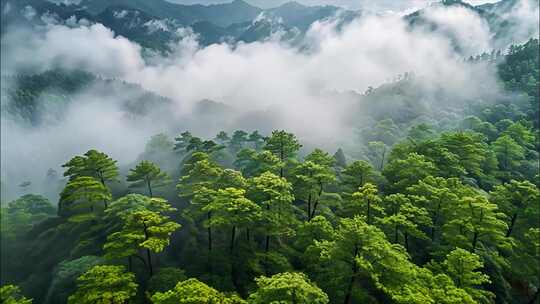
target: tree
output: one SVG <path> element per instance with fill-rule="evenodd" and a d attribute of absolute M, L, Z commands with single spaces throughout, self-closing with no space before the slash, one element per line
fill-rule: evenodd
<path fill-rule="evenodd" d="M 127 212 L 118 215 L 123 219 L 124 224 L 120 231 L 114 232 L 108 236 L 104 249 L 110 257 L 128 257 L 135 256 L 144 261 L 138 254 L 138 250 L 146 250 L 146 257 L 145 266 L 147 266 L 150 277 L 153 275 L 153 266 L 151 256 L 151 252 L 160 253 L 169 245 L 171 234 L 182 226 L 170 220 L 170 218 L 163 213 L 168 212 L 176 211 L 176 209 L 171 207 L 166 200 L 155 198 L 145 198 L 142 200 L 151 200 L 144 205 L 141 205 Z M 120 200 L 119 204 L 124 203 Z"/>
<path fill-rule="evenodd" d="M 245 197 L 245 189 L 228 188 L 224 189 L 219 189 L 210 203 L 203 207 L 203 211 L 210 212 L 214 215 L 212 217 L 208 222 L 209 227 L 227 227 L 232 229 L 229 248 L 231 253 L 233 252 L 237 228 L 243 228 L 248 229 L 261 217 L 261 207 Z"/>
<path fill-rule="evenodd" d="M 255 130 L 251 133 L 250 133 L 248 137 L 248 141 L 252 143 L 255 150 L 260 150 L 262 146 L 264 143 L 264 138 L 263 136 L 259 134 L 259 132 Z"/>
<path fill-rule="evenodd" d="M 297 166 L 293 172 L 295 176 L 291 179 L 294 180 L 295 198 L 303 200 L 307 202 L 307 221 L 311 220 L 315 215 L 318 206 L 321 200 L 325 186 L 326 186 L 332 183 L 336 180 L 335 175 L 332 169 L 334 162 L 333 158 L 327 153 L 317 149 L 305 158 L 305 162 Z"/>
<path fill-rule="evenodd" d="M 125 303 L 136 294 L 138 285 L 134 282 L 136 276 L 131 273 L 126 273 L 123 266 L 117 266 L 99 265 L 92 268 L 77 279 L 77 291 L 68 298 L 68 303 L 79 304 L 96 304 Z"/>
<path fill-rule="evenodd" d="M 262 212 L 263 226 L 266 231 L 265 252 L 269 252 L 270 235 L 279 235 L 287 232 L 288 226 L 293 220 L 293 215 L 291 209 L 291 204 L 294 199 L 292 192 L 292 185 L 286 179 L 267 172 L 259 176 L 252 178 L 249 182 L 249 197 L 263 208 Z"/>
<path fill-rule="evenodd" d="M 454 207 L 454 211 L 449 222 L 445 226 L 445 237 L 451 244 L 469 248 L 475 253 L 479 240 L 485 242 L 485 245 L 493 245 L 502 246 L 506 245 L 508 241 L 504 237 L 508 227 L 502 219 L 506 216 L 499 212 L 497 205 L 490 202 L 483 196 L 478 195 L 471 197 L 462 197 L 458 205 Z"/>
<path fill-rule="evenodd" d="M 176 142 L 174 146 L 174 150 L 182 153 L 186 152 L 187 148 L 189 145 L 193 137 L 191 133 L 187 131 L 182 133 L 177 137 L 175 139 Z"/>
<path fill-rule="evenodd" d="M 233 151 L 235 153 L 243 148 L 244 144 L 248 141 L 248 133 L 245 133 L 247 132 L 240 130 L 238 130 L 234 132 L 232 137 L 230 141 L 230 146 L 229 146 Z"/>
<path fill-rule="evenodd" d="M 381 220 L 381 223 L 392 228 L 394 235 L 394 243 L 398 243 L 399 239 L 399 233 L 403 234 L 405 248 L 409 252 L 409 246 L 408 237 L 412 236 L 423 239 L 427 239 L 427 235 L 422 231 L 421 227 L 427 227 L 431 226 L 431 219 L 428 213 L 424 208 L 415 206 L 408 197 L 400 193 L 401 194 L 392 194 L 384 198 L 387 206 L 386 211 L 388 215 Z"/>
<path fill-rule="evenodd" d="M 243 149 L 238 152 L 237 157 L 234 163 L 236 168 L 240 170 L 244 176 L 248 177 L 252 177 L 257 176 L 265 172 L 277 173 L 282 166 L 283 165 L 279 158 L 269 151 L 265 151 L 259 152 L 253 149 Z"/>
<path fill-rule="evenodd" d="M 40 195 L 28 194 L 8 203 L 8 212 L 11 213 L 24 212 L 33 215 L 54 215 L 55 209 L 49 201 L 48 199 Z"/>
<path fill-rule="evenodd" d="M 153 304 L 195 304 L 208 303 L 231 304 L 242 304 L 246 302 L 235 296 L 229 297 L 209 286 L 193 278 L 177 283 L 174 289 L 164 292 L 158 292 L 151 296 L 151 300 Z"/>
<path fill-rule="evenodd" d="M 415 184 L 420 180 L 435 173 L 436 169 L 433 163 L 427 160 L 425 156 L 414 153 L 410 153 L 405 159 L 394 159 L 383 169 L 383 174 L 391 184 L 391 188 L 396 192 L 400 192 L 406 189 L 406 188 Z"/>
<path fill-rule="evenodd" d="M 344 152 L 342 148 L 339 148 L 335 153 L 333 156 L 335 163 L 338 168 L 345 168 L 347 165 L 347 160 Z"/>
<path fill-rule="evenodd" d="M 519 225 L 519 237 L 522 237 L 525 231 L 530 227 L 537 225 L 537 220 L 540 214 L 540 207 L 538 203 L 540 199 L 540 191 L 535 185 L 527 181 L 521 181 L 511 180 L 510 182 L 502 185 L 496 186 L 494 190 L 490 193 L 493 202 L 497 204 L 502 211 L 505 212 L 509 219 L 508 228 L 506 232 L 506 237 L 510 237 L 518 220 L 524 224 Z"/>
<path fill-rule="evenodd" d="M 127 176 L 127 181 L 133 183 L 129 186 L 135 188 L 143 187 L 147 187 L 148 193 L 151 198 L 153 195 L 152 189 L 165 186 L 171 182 L 171 180 L 168 174 L 160 169 L 155 163 L 148 161 L 143 160 L 134 168 L 130 170 L 130 172 Z"/>
<path fill-rule="evenodd" d="M 93 177 L 100 181 L 104 186 L 107 181 L 113 181 L 117 179 L 118 175 L 118 168 L 115 161 L 106 154 L 95 150 L 90 150 L 82 156 L 76 156 L 61 167 L 67 168 L 63 175 L 69 178 L 71 180 L 85 176 Z"/>
<path fill-rule="evenodd" d="M 216 135 L 215 140 L 222 144 L 228 143 L 231 139 L 227 133 L 228 132 L 222 131 L 221 131 Z"/>
<path fill-rule="evenodd" d="M 458 288 L 462 288 L 476 300 L 483 303 L 490 303 L 494 295 L 490 292 L 477 288 L 482 284 L 490 282 L 489 278 L 490 277 L 476 270 L 483 268 L 483 263 L 479 256 L 466 250 L 460 248 L 456 248 L 446 256 L 446 258 L 443 264 L 445 271 L 452 279 Z"/>
<path fill-rule="evenodd" d="M 272 135 L 267 139 L 265 144 L 264 149 L 269 151 L 279 157 L 280 161 L 284 163 L 287 160 L 295 156 L 297 152 L 302 146 L 298 141 L 294 134 L 276 130 L 272 132 Z M 280 177 L 284 177 L 284 172 L 283 168 L 280 168 Z"/>
<path fill-rule="evenodd" d="M 62 215 L 65 214 L 77 214 L 81 209 L 89 210 L 89 213 L 85 211 L 81 217 L 80 213 L 79 216 L 72 218 L 75 220 L 84 220 L 91 219 L 95 217 L 94 211 L 97 203 L 103 203 L 106 210 L 107 206 L 107 202 L 112 198 L 108 188 L 93 177 L 81 176 L 82 177 L 77 177 L 70 181 L 68 183 L 60 195 L 59 206 L 58 212 Z"/>
<path fill-rule="evenodd" d="M 33 300 L 27 298 L 21 294 L 19 287 L 18 287 L 14 285 L 5 285 L 0 288 L 0 295 L 1 303 L 6 304 L 32 304 Z"/>
<path fill-rule="evenodd" d="M 386 158 L 386 154 L 388 149 L 386 144 L 380 141 L 373 141 L 368 143 L 368 154 L 373 164 L 376 165 L 379 171 L 382 171 L 383 169 Z"/>
<path fill-rule="evenodd" d="M 497 158 L 499 161 L 500 168 L 505 176 L 511 176 L 516 167 L 519 166 L 520 162 L 524 159 L 524 149 L 518 144 L 508 135 L 503 135 L 496 140 L 492 145 L 493 146 L 493 150 L 496 154 Z"/>
<path fill-rule="evenodd" d="M 353 193 L 350 202 L 347 203 L 344 210 L 347 215 L 351 216 L 362 215 L 365 219 L 368 224 L 372 224 L 373 222 L 374 214 L 376 213 L 381 217 L 384 213 L 384 209 L 381 203 L 382 199 L 378 195 L 378 190 L 376 186 L 367 182 L 366 184 L 359 188 L 357 192 Z"/>
<path fill-rule="evenodd" d="M 439 235 L 442 228 L 450 218 L 454 208 L 459 205 L 460 198 L 464 196 L 470 196 L 475 194 L 474 190 L 466 186 L 457 178 L 448 178 L 429 176 L 408 188 L 407 192 L 414 197 L 417 202 L 429 212 L 432 222 L 430 234 L 431 241 L 435 242 L 439 240 Z"/>
<path fill-rule="evenodd" d="M 460 165 L 470 174 L 477 176 L 481 175 L 482 171 L 482 165 L 486 158 L 488 147 L 485 141 L 485 136 L 479 133 L 473 132 L 465 132 L 460 131 L 456 132 L 451 132 L 443 133 L 440 138 L 439 141 L 443 147 L 447 149 L 451 153 L 456 155 Z"/>
<path fill-rule="evenodd" d="M 365 183 L 369 182 L 373 182 L 375 174 L 372 166 L 366 161 L 359 160 L 353 162 L 346 167 L 342 171 L 342 179 L 343 190 L 351 193 L 355 191 L 360 187 L 362 187 Z"/>
<path fill-rule="evenodd" d="M 372 300 L 382 303 L 390 302 L 393 298 L 399 303 L 411 303 L 411 299 L 416 299 L 414 303 L 433 303 L 430 297 L 427 297 L 420 292 L 416 292 L 414 296 L 405 297 L 406 294 L 420 288 L 415 280 L 417 266 L 410 262 L 408 256 L 400 245 L 394 245 L 388 242 L 383 232 L 374 226 L 368 224 L 359 216 L 341 219 L 332 241 L 316 242 L 324 266 L 329 275 L 327 280 L 333 284 L 337 283 L 332 289 L 338 291 L 344 304 L 350 304 L 357 289 L 367 290 L 376 298 Z M 362 288 L 357 288 L 359 283 Z"/>
<path fill-rule="evenodd" d="M 299 304 L 303 303 L 308 304 L 324 304 L 329 303 L 328 296 L 319 288 L 315 284 L 311 282 L 307 276 L 301 273 L 282 273 L 269 277 L 262 276 L 256 279 L 258 289 L 249 296 L 248 303 L 257 304 L 275 303 L 292 304 Z"/>

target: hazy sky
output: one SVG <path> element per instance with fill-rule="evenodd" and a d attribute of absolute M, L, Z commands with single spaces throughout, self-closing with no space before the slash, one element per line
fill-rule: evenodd
<path fill-rule="evenodd" d="M 398 11 L 409 10 L 423 7 L 434 0 L 295 0 L 298 2 L 307 5 L 320 5 L 329 4 L 354 9 L 362 8 L 379 11 L 389 11 L 387 10 Z M 244 0 L 254 5 L 265 8 L 278 6 L 292 0 Z M 168 0 L 168 1 L 186 4 L 191 4 L 198 3 L 205 4 L 229 2 L 233 0 Z M 497 2 L 497 0 L 466 0 L 464 1 L 475 5 L 490 2 Z"/>

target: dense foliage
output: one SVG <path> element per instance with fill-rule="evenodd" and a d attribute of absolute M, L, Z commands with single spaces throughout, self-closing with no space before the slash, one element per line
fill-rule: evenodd
<path fill-rule="evenodd" d="M 39 303 L 285 303 L 534 303 L 540 298 L 540 237 L 538 97 L 538 40 L 532 40 L 524 45 L 512 47 L 503 62 L 494 59 L 506 87 L 513 95 L 502 101 L 470 105 L 462 120 L 445 128 L 411 120 L 396 122 L 385 116 L 359 133 L 367 143 L 354 159 L 348 159 L 340 148 L 334 155 L 322 150 L 304 151 L 299 137 L 280 129 L 264 136 L 256 132 L 221 132 L 212 139 L 202 139 L 186 131 L 172 141 L 163 133 L 152 138 L 141 160 L 125 175 L 109 155 L 93 149 L 64 163 L 66 182 L 57 208 L 41 195 L 26 195 L 1 207 L 2 303 Z M 174 169 L 159 167 L 161 155 L 174 155 Z M 381 87 L 366 94 L 372 99 L 389 87 Z"/>

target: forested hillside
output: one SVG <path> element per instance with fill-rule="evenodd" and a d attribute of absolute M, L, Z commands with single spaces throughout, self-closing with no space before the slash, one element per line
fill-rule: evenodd
<path fill-rule="evenodd" d="M 539 40 L 531 39 L 524 44 L 470 58 L 470 64 L 486 64 L 496 70 L 504 92 L 492 100 L 461 100 L 452 104 L 448 95 L 435 89 L 430 93 L 439 103 L 422 103 L 425 94 L 412 73 L 361 94 L 357 106 L 364 116 L 355 116 L 359 124 L 358 138 L 364 144 L 354 151 L 306 149 L 303 139 L 285 129 L 266 133 L 255 130 L 221 131 L 212 138 L 201 138 L 187 129 L 173 138 L 161 133 L 151 137 L 136 162 L 125 169 L 105 151 L 89 150 L 57 164 L 65 170 L 62 176 L 54 170 L 47 172 L 47 186 L 59 190 L 59 203 L 50 201 L 39 193 L 30 193 L 1 205 L 1 303 L 70 303 L 403 303 L 434 304 L 483 303 L 531 304 L 540 302 L 540 254 L 539 97 Z M 42 92 L 53 92 L 60 103 L 69 102 L 71 94 L 88 86 L 102 86 L 104 91 L 131 85 L 101 78 L 84 72 L 53 71 L 33 76 L 16 76 L 18 87 L 1 93 L 12 103 L 6 109 L 36 123 Z M 144 91 L 132 104 L 170 102 L 154 94 Z"/>

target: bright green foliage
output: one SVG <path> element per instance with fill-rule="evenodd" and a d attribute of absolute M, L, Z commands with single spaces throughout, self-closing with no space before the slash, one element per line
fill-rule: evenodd
<path fill-rule="evenodd" d="M 508 216 L 508 229 L 505 236 L 510 236 L 522 237 L 524 233 L 529 227 L 533 227 L 538 225 L 538 219 L 540 215 L 540 206 L 539 202 L 540 198 L 540 191 L 535 185 L 527 181 L 519 181 L 513 180 L 508 183 L 498 186 L 490 193 L 492 201 L 497 204 L 500 209 Z M 517 233 L 517 236 L 515 232 L 512 234 L 515 229 Z"/>
<path fill-rule="evenodd" d="M 136 240 L 140 248 L 145 248 L 155 252 L 161 252 L 169 243 L 170 237 L 172 233 L 181 227 L 181 225 L 170 220 L 168 216 L 164 216 L 159 212 L 148 210 L 137 210 L 125 215 L 125 225 L 123 229 L 124 230 L 118 233 L 130 239 Z M 170 211 L 175 211 L 174 207 L 167 210 Z M 112 233 L 111 238 L 116 235 L 116 233 Z"/>
<path fill-rule="evenodd" d="M 272 132 L 272 135 L 267 139 L 265 144 L 264 149 L 270 151 L 279 158 L 281 162 L 284 162 L 291 158 L 295 156 L 297 152 L 302 146 L 299 142 L 294 134 L 288 133 L 284 131 L 276 131 L 278 130 Z M 284 172 L 283 168 L 280 168 L 280 177 L 284 177 Z"/>
<path fill-rule="evenodd" d="M 533 132 L 529 127 L 525 125 L 521 122 L 512 123 L 512 124 L 506 128 L 502 135 L 507 135 L 515 141 L 519 145 L 524 148 L 529 149 L 533 149 L 535 145 L 535 137 Z"/>
<path fill-rule="evenodd" d="M 157 198 L 150 198 L 139 195 L 128 195 L 128 196 L 113 203 L 109 212 L 118 211 L 115 216 L 123 220 L 123 227 L 118 231 L 111 234 L 107 237 L 107 243 L 103 246 L 107 257 L 114 258 L 129 257 L 138 254 L 140 249 L 147 249 L 147 266 L 151 275 L 153 272 L 150 252 L 160 253 L 169 245 L 171 234 L 182 226 L 170 220 L 170 218 L 163 213 L 177 210 L 171 207 L 166 200 Z M 123 210 L 122 206 L 130 206 Z"/>
<path fill-rule="evenodd" d="M 127 181 L 131 183 L 130 187 L 135 188 L 146 187 L 148 191 L 149 196 L 153 196 L 153 189 L 158 187 L 162 187 L 168 185 L 171 181 L 171 180 L 168 174 L 160 169 L 155 163 L 148 161 L 143 160 L 133 169 L 130 170 L 130 172 L 127 176 Z"/>
<path fill-rule="evenodd" d="M 335 174 L 332 169 L 334 162 L 333 158 L 327 153 L 320 150 L 316 150 L 307 156 L 304 163 L 299 164 L 293 171 L 294 177 L 291 178 L 294 182 L 295 197 L 304 201 L 307 203 L 307 210 L 306 214 L 308 220 L 314 217 L 318 206 L 321 201 L 321 197 L 326 186 L 332 183 L 336 180 Z"/>
<path fill-rule="evenodd" d="M 399 303 L 435 303 L 429 295 L 429 291 L 422 282 L 418 282 L 416 278 L 419 270 L 417 266 L 410 262 L 408 256 L 400 245 L 394 245 L 388 242 L 383 232 L 374 226 L 367 224 L 362 218 L 358 217 L 342 219 L 332 241 L 316 242 L 323 262 L 328 273 L 329 284 L 337 284 L 330 288 L 343 303 L 350 303 L 355 294 L 364 287 L 374 288 L 380 290 Z"/>
<path fill-rule="evenodd" d="M 277 173 L 282 166 L 283 165 L 279 158 L 269 151 L 264 151 L 258 152 L 253 149 L 243 149 L 237 153 L 237 157 L 235 161 L 235 166 L 242 172 L 244 176 L 249 177 L 257 176 L 265 172 Z"/>
<path fill-rule="evenodd" d="M 289 227 L 294 220 L 291 208 L 291 204 L 294 199 L 292 192 L 292 185 L 286 179 L 271 173 L 267 172 L 259 176 L 251 179 L 249 187 L 248 197 L 262 207 L 262 223 L 267 234 L 267 243 L 266 247 L 268 251 L 268 236 L 273 235 L 287 234 L 292 232 Z"/>
<path fill-rule="evenodd" d="M 68 182 L 68 183 L 60 195 L 59 208 L 59 214 L 80 214 L 82 209 L 84 209 L 87 216 L 73 218 L 76 219 L 87 219 L 94 216 L 94 210 L 97 206 L 98 203 L 103 204 L 106 209 L 107 207 L 107 201 L 111 200 L 111 194 L 108 188 L 93 177 L 85 176 L 79 176 Z M 90 209 L 90 214 L 86 213 Z"/>
<path fill-rule="evenodd" d="M 297 240 L 297 244 L 300 248 L 304 249 L 311 245 L 316 241 L 328 240 L 332 238 L 334 231 L 332 224 L 324 217 L 319 215 L 314 217 L 309 221 L 303 223 L 297 228 L 297 232 L 296 236 Z"/>
<path fill-rule="evenodd" d="M 441 228 L 448 220 L 451 212 L 459 203 L 460 196 L 474 195 L 476 192 L 472 189 L 463 185 L 459 179 L 455 178 L 446 179 L 441 177 L 428 176 L 417 184 L 407 188 L 407 192 L 417 197 L 414 199 L 429 212 L 432 220 L 432 224 L 430 236 L 432 241 L 438 241 Z"/>
<path fill-rule="evenodd" d="M 177 188 L 180 194 L 179 195 L 183 197 L 192 197 L 197 191 L 203 187 L 210 189 L 215 188 L 214 184 L 221 175 L 223 170 L 222 168 L 218 166 L 215 162 L 211 161 L 207 153 L 198 152 L 192 155 L 192 163 L 186 164 L 185 168 L 186 174 L 181 177 Z"/>
<path fill-rule="evenodd" d="M 478 288 L 482 284 L 490 282 L 489 277 L 478 270 L 483 268 L 484 265 L 479 256 L 466 250 L 458 248 L 448 254 L 443 264 L 446 274 L 451 277 L 457 287 L 465 290 L 476 300 L 481 303 L 490 303 L 493 296 L 492 292 L 485 291 Z"/>
<path fill-rule="evenodd" d="M 435 134 L 435 132 L 431 126 L 427 124 L 423 123 L 417 125 L 415 125 L 409 129 L 407 138 L 412 141 L 416 143 L 416 142 L 420 142 L 433 138 Z"/>
<path fill-rule="evenodd" d="M 93 177 L 100 181 L 104 186 L 107 181 L 113 181 L 117 179 L 118 175 L 118 168 L 115 161 L 106 154 L 95 150 L 90 150 L 82 156 L 76 156 L 61 167 L 67 168 L 63 175 L 69 178 L 71 181 L 78 177 L 87 176 Z"/>
<path fill-rule="evenodd" d="M 423 179 L 435 173 L 436 169 L 433 163 L 428 160 L 425 156 L 414 153 L 410 153 L 405 159 L 393 159 L 384 169 L 383 174 L 391 184 L 391 188 L 397 192 L 401 191 Z"/>
<path fill-rule="evenodd" d="M 341 171 L 342 176 L 342 180 L 343 190 L 351 193 L 355 191 L 366 183 L 374 181 L 375 174 L 373 169 L 371 165 L 367 162 L 362 160 L 358 160 L 353 162 Z"/>
<path fill-rule="evenodd" d="M 418 238 L 427 239 L 427 235 L 423 232 L 422 227 L 427 227 L 431 226 L 431 218 L 426 209 L 412 204 L 409 198 L 402 194 L 392 194 L 386 197 L 385 196 L 386 213 L 389 215 L 381 220 L 382 224 L 390 227 L 394 238 L 394 243 L 398 243 L 399 239 L 399 234 L 402 233 L 406 249 L 409 250 L 408 241 L 408 237 L 411 236 Z"/>
<path fill-rule="evenodd" d="M 233 251 L 236 231 L 237 228 L 249 228 L 261 218 L 261 207 L 245 197 L 245 190 L 234 188 L 219 189 L 212 199 L 202 210 L 206 212 L 212 213 L 212 217 L 208 221 L 207 225 L 211 227 L 225 227 L 232 228 L 232 233 L 231 237 L 230 250 Z"/>
<path fill-rule="evenodd" d="M 76 292 L 68 298 L 68 303 L 79 304 L 100 304 L 125 303 L 136 294 L 137 289 L 137 285 L 134 281 L 136 277 L 131 273 L 126 273 L 124 267 L 120 266 L 109 266 L 103 265 L 101 266 L 95 266 L 78 278 L 77 283 L 78 287 Z"/>
<path fill-rule="evenodd" d="M 504 221 L 505 215 L 499 211 L 497 205 L 488 201 L 485 197 L 477 195 L 472 197 L 464 197 L 460 200 L 458 205 L 454 207 L 451 219 L 443 228 L 445 237 L 451 244 L 465 248 L 470 248 L 473 253 L 476 249 L 480 241 L 486 246 L 508 246 L 508 240 L 504 237 L 508 227 Z"/>
<path fill-rule="evenodd" d="M 520 163 L 524 158 L 524 149 L 513 139 L 507 135 L 503 135 L 496 140 L 492 145 L 493 146 L 493 150 L 496 154 L 499 164 L 500 169 L 503 170 L 504 174 L 508 176 L 514 169 L 520 165 Z"/>
<path fill-rule="evenodd" d="M 381 203 L 382 201 L 378 194 L 378 190 L 376 186 L 370 183 L 367 183 L 360 187 L 357 192 L 353 193 L 350 201 L 346 202 L 344 209 L 344 213 L 349 216 L 361 215 L 367 222 L 368 224 L 372 224 L 375 216 L 381 217 L 384 213 L 384 209 Z"/>
<path fill-rule="evenodd" d="M 3 304 L 30 304 L 33 302 L 32 299 L 29 299 L 22 295 L 21 295 L 19 287 L 12 285 L 5 285 L 0 288 L 0 302 Z"/>
<path fill-rule="evenodd" d="M 476 175 L 477 176 L 482 174 L 482 166 L 486 158 L 488 147 L 485 141 L 485 137 L 481 134 L 473 132 L 463 132 L 460 131 L 456 132 L 443 133 L 440 139 L 441 145 L 454 155 L 456 155 L 460 166 L 466 170 L 468 174 Z"/>
<path fill-rule="evenodd" d="M 301 273 L 282 273 L 269 277 L 261 277 L 256 279 L 258 289 L 253 293 L 249 297 L 248 303 L 259 304 L 317 304 L 324 304 L 329 303 L 328 296 L 319 288 L 307 278 L 307 276 Z"/>
<path fill-rule="evenodd" d="M 236 297 L 228 297 L 196 279 L 188 279 L 177 284 L 173 289 L 166 292 L 158 292 L 151 296 L 151 300 L 153 304 L 200 304 L 204 303 L 227 304 L 241 304 L 245 302 Z"/>

